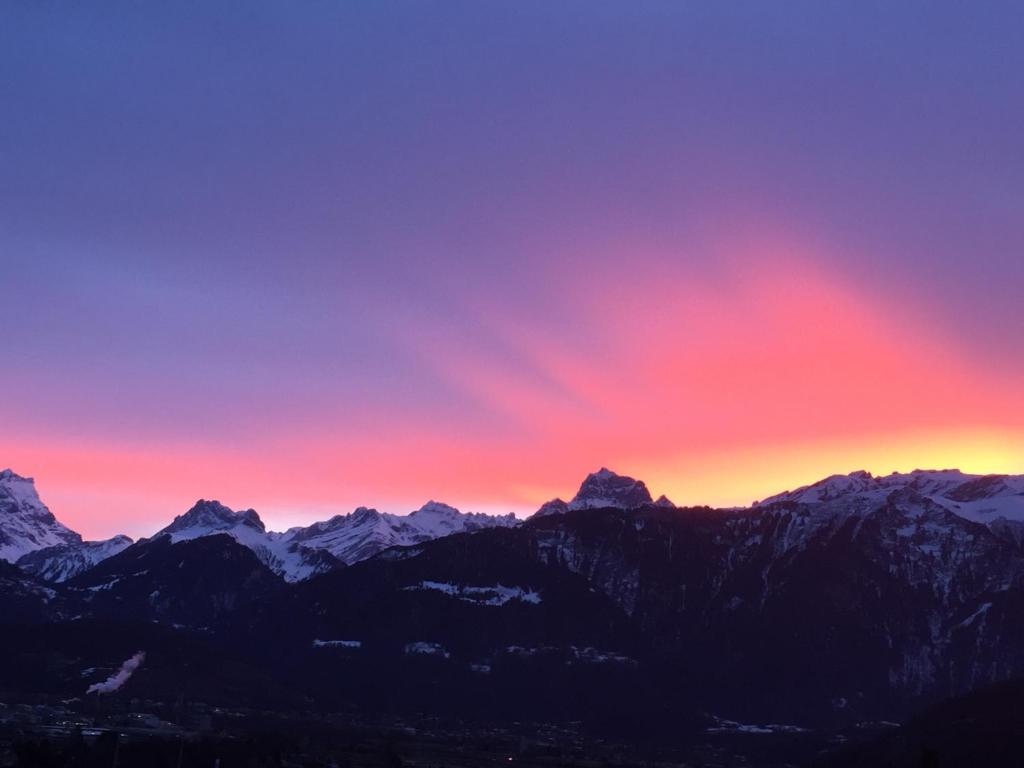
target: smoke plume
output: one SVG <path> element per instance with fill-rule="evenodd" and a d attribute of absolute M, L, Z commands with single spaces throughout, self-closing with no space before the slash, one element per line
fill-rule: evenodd
<path fill-rule="evenodd" d="M 103 682 L 92 684 L 87 691 L 87 695 L 93 693 L 102 694 L 115 692 L 124 684 L 141 665 L 145 659 L 145 652 L 139 651 L 123 663 L 118 671 Z"/>

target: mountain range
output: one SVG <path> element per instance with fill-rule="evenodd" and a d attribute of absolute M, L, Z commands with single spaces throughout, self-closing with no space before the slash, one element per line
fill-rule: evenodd
<path fill-rule="evenodd" d="M 464 512 L 432 500 L 408 515 L 395 515 L 361 507 L 351 513 L 283 532 L 269 532 L 255 510 L 234 511 L 216 501 L 201 500 L 152 536 L 156 538 L 166 536 L 174 543 L 223 533 L 252 550 L 265 565 L 287 581 L 297 581 L 367 558 L 390 546 L 415 544 L 454 533 L 475 531 L 487 527 L 516 525 L 515 515 L 496 516 Z M 120 535 L 104 541 L 84 541 L 81 536 L 59 523 L 37 495 L 33 479 L 22 477 L 8 469 L 0 473 L 0 558 L 16 564 L 28 572 L 49 581 L 62 582 L 80 574 L 131 545 L 133 539 Z"/>
<path fill-rule="evenodd" d="M 536 717 L 651 724 L 707 711 L 737 722 L 843 724 L 903 718 L 931 702 L 1024 674 L 1024 477 L 978 476 L 947 470 L 874 476 L 865 472 L 840 475 L 736 509 L 677 507 L 663 497 L 654 500 L 643 482 L 603 469 L 588 475 L 571 501 L 551 500 L 529 519 L 466 514 L 434 501 L 403 517 L 366 509 L 281 533 L 268 532 L 254 510 L 236 511 L 202 500 L 149 539 L 87 542 L 57 522 L 35 494 L 32 482 L 9 471 L 0 474 L 0 534 L 7 563 L 1 569 L 0 622 L 36 628 L 2 635 L 0 653 L 37 660 L 41 646 L 95 667 L 111 649 L 86 652 L 68 646 L 70 636 L 109 637 L 114 622 L 124 658 L 145 645 L 148 666 L 128 683 L 137 694 L 183 686 L 221 696 L 278 696 L 333 707 L 441 709 L 462 716 L 521 717 L 524 706 Z M 191 644 L 229 662 L 196 678 L 199 660 L 181 661 Z M 72 693 L 79 681 L 53 673 L 49 686 Z M 231 681 L 212 687 L 209 679 L 230 674 Z"/>

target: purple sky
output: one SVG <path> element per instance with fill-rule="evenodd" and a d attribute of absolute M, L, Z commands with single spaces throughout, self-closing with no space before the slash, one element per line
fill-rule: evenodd
<path fill-rule="evenodd" d="M 1017 3 L 368 3 L 68 3 L 14 1 L 0 12 L 0 314 L 6 345 L 0 388 L 0 463 L 36 477 L 55 512 L 90 534 L 143 531 L 203 494 L 297 520 L 363 503 L 402 510 L 432 495 L 476 508 L 529 509 L 550 492 L 570 493 L 582 473 L 604 463 L 657 478 L 682 501 L 732 503 L 760 489 L 692 478 L 694 457 L 702 445 L 757 465 L 757 447 L 865 440 L 875 434 L 1000 433 L 1003 455 L 1021 431 L 1024 375 L 1024 12 Z M 800 378 L 801 360 L 844 357 L 843 346 L 867 339 L 869 327 L 884 348 L 888 382 L 822 380 L 813 410 L 794 402 L 775 421 L 759 421 Z M 717 382 L 751 375 L 764 349 L 793 352 L 768 386 L 719 401 L 698 387 L 670 390 L 638 389 L 637 356 L 664 361 L 640 383 L 714 369 Z M 847 307 L 833 334 L 789 345 L 800 329 L 834 322 L 829 303 Z M 802 319 L 758 340 L 758 330 L 792 306 Z M 822 416 L 846 408 L 851 398 L 870 405 L 853 425 Z M 938 413 L 878 415 L 889 397 Z M 915 394 L 954 369 L 957 392 Z M 845 449 L 834 456 L 871 465 L 874 453 Z M 873 366 L 869 342 L 856 352 L 858 365 Z"/>

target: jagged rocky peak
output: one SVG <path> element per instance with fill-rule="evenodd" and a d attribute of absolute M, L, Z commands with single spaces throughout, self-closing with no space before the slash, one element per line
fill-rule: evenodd
<path fill-rule="evenodd" d="M 588 474 L 573 499 L 568 503 L 560 498 L 554 498 L 544 503 L 533 516 L 538 517 L 562 514 L 575 510 L 606 508 L 631 509 L 654 504 L 665 507 L 676 506 L 664 496 L 659 497 L 658 501 L 654 502 L 644 482 L 618 474 L 603 467 L 598 471 Z"/>
<path fill-rule="evenodd" d="M 610 507 L 615 508 L 630 509 L 653 503 L 651 495 L 643 482 L 627 476 L 619 475 L 606 468 L 602 468 L 596 472 L 589 474 L 581 485 L 576 495 L 567 505 L 570 510 Z"/>
<path fill-rule="evenodd" d="M 6 502 L 2 510 L 8 513 L 19 512 L 36 512 L 41 517 L 48 517 L 52 519 L 52 515 L 40 499 L 36 489 L 33 478 L 20 476 L 9 468 L 0 471 L 0 497 Z"/>
<path fill-rule="evenodd" d="M 666 508 L 676 508 L 676 506 L 666 495 L 662 494 L 654 502 L 655 506 Z"/>
<path fill-rule="evenodd" d="M 358 524 L 381 518 L 381 513 L 376 509 L 363 506 L 359 506 L 349 516 L 340 517 L 340 523 L 350 522 L 352 524 Z"/>
<path fill-rule="evenodd" d="M 81 542 L 81 536 L 60 523 L 40 500 L 32 478 L 22 477 L 9 468 L 0 472 L 0 558 L 12 562 L 29 552 L 52 546 L 76 544 Z"/>
<path fill-rule="evenodd" d="M 227 531 L 241 527 L 252 529 L 260 533 L 265 533 L 265 526 L 257 513 L 252 509 L 237 512 L 215 500 L 201 499 L 185 513 L 176 517 L 173 522 L 158 533 L 168 534 L 177 539 L 197 536 L 219 531 Z"/>

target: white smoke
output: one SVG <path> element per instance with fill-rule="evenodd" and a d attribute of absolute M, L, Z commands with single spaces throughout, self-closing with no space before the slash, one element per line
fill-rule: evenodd
<path fill-rule="evenodd" d="M 102 694 L 115 692 L 126 683 L 131 676 L 141 665 L 145 659 L 145 652 L 139 651 L 123 663 L 118 671 L 103 682 L 92 684 L 87 691 L 87 695 L 93 693 Z"/>

